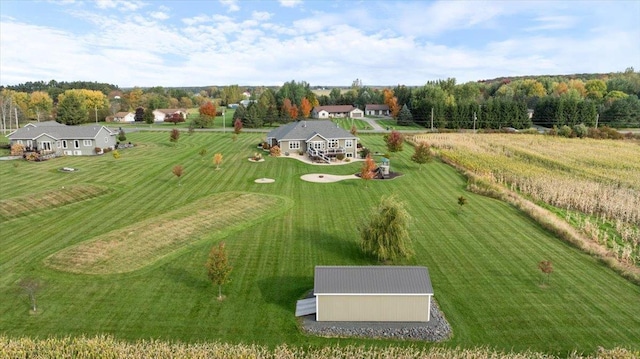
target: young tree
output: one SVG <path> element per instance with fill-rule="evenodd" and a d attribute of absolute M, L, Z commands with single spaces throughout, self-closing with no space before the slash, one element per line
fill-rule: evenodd
<path fill-rule="evenodd" d="M 379 261 L 395 261 L 401 258 L 409 258 L 413 253 L 409 236 L 408 227 L 410 216 L 404 208 L 404 204 L 398 201 L 396 197 L 393 196 L 383 197 L 377 208 L 373 209 L 368 221 L 362 222 L 358 227 L 361 238 L 361 247 L 365 253 L 375 256 Z"/>
<path fill-rule="evenodd" d="M 113 150 L 115 151 L 112 151 L 113 158 L 115 159 L 119 159 L 121 156 L 118 150 Z"/>
<path fill-rule="evenodd" d="M 411 158 L 412 161 L 420 165 L 421 170 L 423 164 L 430 162 L 432 159 L 432 154 L 430 148 L 428 144 L 424 142 L 420 142 L 415 148 L 414 153 Z"/>
<path fill-rule="evenodd" d="M 369 153 L 366 156 L 365 160 L 361 168 L 360 174 L 361 180 L 362 178 L 365 182 L 365 186 L 367 189 L 368 185 L 368 181 L 372 179 L 375 175 L 374 171 L 376 166 L 376 165 Z"/>
<path fill-rule="evenodd" d="M 391 152 L 398 152 L 403 150 L 403 146 L 404 138 L 402 134 L 400 132 L 393 130 L 391 133 L 384 135 L 384 139 L 386 143 L 388 151 Z"/>
<path fill-rule="evenodd" d="M 121 128 L 118 134 L 118 139 L 121 143 L 122 142 L 126 141 L 126 134 L 124 130 L 122 129 Z"/>
<path fill-rule="evenodd" d="M 239 134 L 242 130 L 243 125 L 241 120 L 240 119 L 236 119 L 234 122 L 234 132 L 235 134 Z"/>
<path fill-rule="evenodd" d="M 223 160 L 223 155 L 220 153 L 216 153 L 213 157 L 213 161 L 216 166 L 216 170 L 218 170 L 221 168 L 219 167 Z"/>
<path fill-rule="evenodd" d="M 460 196 L 459 198 L 458 196 L 457 202 L 460 207 L 459 207 L 462 212 L 463 206 L 467 203 L 467 199 L 463 196 Z"/>
<path fill-rule="evenodd" d="M 180 136 L 180 132 L 178 129 L 174 128 L 170 133 L 170 142 L 172 142 L 174 143 L 178 141 Z"/>
<path fill-rule="evenodd" d="M 182 166 L 181 165 L 177 165 L 173 167 L 172 172 L 178 179 L 178 184 L 180 187 L 181 183 L 181 178 L 184 172 L 184 170 Z"/>
<path fill-rule="evenodd" d="M 544 284 L 544 274 L 546 274 L 547 280 L 547 284 L 549 284 L 550 275 L 553 271 L 553 265 L 551 261 L 548 260 L 544 260 L 538 263 L 538 267 L 541 271 L 543 274 L 543 278 L 540 284 Z"/>
<path fill-rule="evenodd" d="M 28 295 L 31 303 L 31 310 L 36 313 L 37 310 L 36 295 L 38 291 L 42 286 L 40 282 L 32 278 L 23 278 L 18 284 L 21 289 Z"/>
<path fill-rule="evenodd" d="M 199 117 L 193 121 L 195 126 L 201 128 L 210 127 L 214 122 L 216 115 L 216 106 L 209 100 L 199 107 Z"/>
<path fill-rule="evenodd" d="M 352 124 L 350 132 L 353 136 L 357 136 L 357 128 L 354 124 L 353 126 Z"/>
<path fill-rule="evenodd" d="M 206 265 L 209 280 L 215 285 L 218 285 L 218 299 L 222 300 L 223 298 L 221 290 L 221 286 L 229 282 L 229 278 L 232 268 L 228 262 L 228 258 L 226 252 L 224 242 L 220 242 L 217 246 L 213 246 L 210 251 Z"/>
<path fill-rule="evenodd" d="M 155 117 L 153 113 L 153 110 L 149 109 L 145 109 L 143 113 L 143 121 L 147 124 L 153 124 L 155 120 Z M 136 114 L 137 116 L 137 111 Z"/>
<path fill-rule="evenodd" d="M 206 148 L 202 148 L 199 152 L 199 154 L 201 157 L 201 162 L 202 160 L 207 153 L 207 149 Z"/>

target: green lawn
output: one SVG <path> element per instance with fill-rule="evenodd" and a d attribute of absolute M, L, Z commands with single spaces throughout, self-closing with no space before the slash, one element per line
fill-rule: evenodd
<path fill-rule="evenodd" d="M 0 221 L 0 333 L 8 335 L 49 336 L 107 333 L 129 340 L 154 338 L 192 342 L 220 340 L 231 342 L 317 346 L 339 343 L 408 345 L 404 342 L 315 338 L 301 334 L 293 314 L 296 300 L 313 287 L 314 265 L 368 265 L 376 262 L 360 253 L 355 225 L 384 194 L 397 194 L 413 217 L 410 229 L 416 256 L 406 263 L 429 267 L 437 300 L 454 330 L 453 339 L 441 345 L 453 347 L 487 346 L 508 350 L 531 349 L 565 354 L 570 351 L 593 352 L 598 346 L 640 348 L 640 288 L 619 277 L 610 269 L 554 237 L 510 205 L 465 191 L 465 180 L 456 171 L 437 161 L 419 168 L 410 161 L 411 147 L 391 158 L 391 169 L 405 174 L 395 180 L 371 182 L 367 189 L 359 180 L 324 184 L 304 182 L 298 178 L 307 173 L 351 174 L 359 171 L 360 163 L 332 167 L 307 165 L 291 158 L 268 158 L 260 164 L 247 161 L 265 134 L 242 133 L 233 141 L 230 133 L 207 133 L 183 134 L 177 144 L 170 144 L 167 132 L 139 132 L 127 134 L 128 140 L 140 146 L 122 151 L 117 161 L 109 154 L 93 157 L 67 157 L 40 163 L 0 161 L 0 201 L 75 184 L 106 186 L 109 192 L 93 198 Z M 229 192 L 259 193 L 287 199 L 289 208 L 234 222 L 243 224 L 225 232 L 216 231 L 177 249 L 141 269 L 129 273 L 97 275 L 77 274 L 52 269 L 43 264 L 47 257 L 70 246 L 176 213 L 207 197 Z M 204 266 L 209 248 L 223 237 L 234 269 L 229 283 L 224 288 L 225 302 L 216 301 L 217 290 L 207 279 Z M 17 289 L 17 281 L 30 276 L 45 284 L 38 294 L 39 314 L 30 314 L 28 298 Z M 538 261 L 551 260 L 555 268 L 549 288 L 541 288 Z M 382 135 L 360 135 L 363 144 L 374 151 L 385 152 Z M 171 169 L 179 164 L 185 167 L 180 186 Z M 225 158 L 218 171 L 210 158 L 219 151 Z M 462 212 L 456 207 L 460 194 L 469 199 Z M 275 178 L 275 184 L 256 184 L 255 178 Z M 75 173 L 58 172 L 61 167 L 79 168 Z M 208 154 L 203 158 L 197 153 L 204 147 Z"/>
<path fill-rule="evenodd" d="M 397 130 L 401 130 L 424 131 L 426 130 L 425 127 L 415 124 L 407 126 L 403 126 L 397 125 L 397 124 L 396 120 L 392 119 L 379 119 L 377 121 L 379 125 L 385 128 L 389 127 L 389 128 Z"/>

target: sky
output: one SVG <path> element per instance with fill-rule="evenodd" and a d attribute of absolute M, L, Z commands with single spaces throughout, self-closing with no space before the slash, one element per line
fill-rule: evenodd
<path fill-rule="evenodd" d="M 120 0 L 0 0 L 0 85 L 14 85 L 30 81 L 98 81 L 116 85 L 122 88 L 161 86 L 165 87 L 247 85 L 279 86 L 288 81 L 305 81 L 312 86 L 350 86 L 357 78 L 366 86 L 420 86 L 439 79 L 454 78 L 460 83 L 510 76 L 621 72 L 630 67 L 640 70 L 640 0 L 597 1 L 431 1 L 281 0 L 277 1 L 203 0 L 192 1 Z"/>

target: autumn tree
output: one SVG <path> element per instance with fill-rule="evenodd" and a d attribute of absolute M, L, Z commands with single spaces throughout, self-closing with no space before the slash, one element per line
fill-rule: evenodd
<path fill-rule="evenodd" d="M 175 143 L 179 140 L 180 135 L 180 131 L 177 129 L 175 128 L 174 127 L 170 133 L 170 142 Z"/>
<path fill-rule="evenodd" d="M 289 98 L 285 98 L 282 105 L 281 110 L 282 117 L 288 119 L 292 119 L 291 115 L 293 106 L 290 99 Z"/>
<path fill-rule="evenodd" d="M 393 118 L 397 118 L 400 110 L 400 106 L 399 106 L 397 97 L 395 97 L 393 91 L 389 89 L 384 89 L 383 92 L 384 103 L 389 106 L 390 111 Z"/>
<path fill-rule="evenodd" d="M 241 120 L 240 119 L 236 119 L 234 122 L 234 132 L 235 134 L 239 134 L 242 130 L 243 125 Z"/>
<path fill-rule="evenodd" d="M 193 120 L 194 125 L 200 128 L 202 128 L 213 126 L 216 115 L 216 107 L 211 101 L 207 101 L 199 107 L 199 117 Z"/>
<path fill-rule="evenodd" d="M 309 100 L 305 97 L 301 100 L 300 111 L 302 115 L 304 118 L 308 118 L 310 115 L 312 109 L 312 105 Z"/>
<path fill-rule="evenodd" d="M 178 179 L 178 184 L 180 187 L 181 183 L 181 178 L 184 172 L 183 166 L 179 165 L 175 165 L 172 170 L 172 172 Z"/>
<path fill-rule="evenodd" d="M 543 279 L 545 274 L 546 274 L 547 280 L 547 284 L 549 284 L 550 275 L 553 271 L 553 265 L 551 261 L 547 260 L 544 260 L 538 263 L 538 267 L 541 271 L 543 274 Z M 544 284 L 544 278 L 541 282 L 541 284 Z"/>
<path fill-rule="evenodd" d="M 38 122 L 46 115 L 50 114 L 53 107 L 53 101 L 50 96 L 46 92 L 40 91 L 36 91 L 30 94 L 29 108 L 36 116 Z"/>
<path fill-rule="evenodd" d="M 366 156 L 365 161 L 364 161 L 360 171 L 360 176 L 365 182 L 365 187 L 368 187 L 368 181 L 374 178 L 375 174 L 374 171 L 376 167 L 376 165 L 369 152 Z"/>
<path fill-rule="evenodd" d="M 353 136 L 357 136 L 357 128 L 355 124 L 351 126 L 351 128 L 350 132 Z"/>
<path fill-rule="evenodd" d="M 121 157 L 120 152 L 118 150 L 114 150 L 113 152 L 112 150 L 112 154 L 113 158 L 117 160 L 118 159 Z"/>
<path fill-rule="evenodd" d="M 395 261 L 404 258 L 410 258 L 413 254 L 408 229 L 410 219 L 410 215 L 404 208 L 404 204 L 394 196 L 382 197 L 380 204 L 372 210 L 370 215 L 365 217 L 367 220 L 361 223 L 358 227 L 361 238 L 361 247 L 365 253 L 375 256 L 379 260 L 384 262 L 389 261 Z"/>
<path fill-rule="evenodd" d="M 218 285 L 218 301 L 223 299 L 221 288 L 221 286 L 229 282 L 229 278 L 232 268 L 229 264 L 224 242 L 220 242 L 217 246 L 213 246 L 210 251 L 206 265 L 207 272 L 209 280 L 215 285 Z"/>
<path fill-rule="evenodd" d="M 386 143 L 388 151 L 391 152 L 398 152 L 403 150 L 403 147 L 404 137 L 400 132 L 393 130 L 391 133 L 384 135 L 384 139 Z"/>
<path fill-rule="evenodd" d="M 431 152 L 430 147 L 426 142 L 421 142 L 415 146 L 414 154 L 412 155 L 411 160 L 416 163 L 420 165 L 420 170 L 422 167 L 422 165 L 431 161 L 433 156 Z"/>
<path fill-rule="evenodd" d="M 223 155 L 220 153 L 216 153 L 213 157 L 213 161 L 216 166 L 216 170 L 218 170 L 221 168 L 219 167 L 223 160 Z"/>

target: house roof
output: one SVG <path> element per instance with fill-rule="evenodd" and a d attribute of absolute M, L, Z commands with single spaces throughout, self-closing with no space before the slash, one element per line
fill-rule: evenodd
<path fill-rule="evenodd" d="M 319 112 L 323 110 L 327 111 L 329 113 L 346 113 L 350 112 L 355 109 L 357 108 L 351 105 L 328 105 L 326 106 L 317 106 L 312 109 L 316 112 Z"/>
<path fill-rule="evenodd" d="M 413 266 L 315 266 L 314 294 L 430 294 L 434 294 L 427 267 Z"/>
<path fill-rule="evenodd" d="M 46 121 L 48 122 L 32 123 L 28 124 L 21 128 L 11 133 L 7 137 L 12 140 L 33 140 L 43 135 L 47 135 L 55 139 L 91 139 L 95 138 L 101 129 L 105 128 L 109 134 L 113 134 L 110 130 L 103 126 L 69 126 L 52 121 Z"/>
<path fill-rule="evenodd" d="M 274 138 L 279 141 L 282 140 L 307 140 L 318 134 L 327 139 L 333 139 L 337 138 L 342 139 L 357 139 L 351 133 L 339 127 L 331 121 L 327 120 L 305 120 L 301 121 L 293 122 L 279 127 L 271 131 L 267 135 L 268 138 Z"/>
<path fill-rule="evenodd" d="M 119 112 L 115 114 L 114 117 L 121 118 L 125 117 L 132 112 Z"/>
<path fill-rule="evenodd" d="M 153 111 L 158 111 L 167 114 L 173 114 L 177 112 L 181 112 L 186 113 L 187 111 L 186 109 L 182 109 L 178 108 L 179 109 L 157 109 Z"/>
<path fill-rule="evenodd" d="M 389 106 L 385 104 L 366 104 L 365 107 L 365 111 L 374 110 L 384 110 L 388 111 L 389 110 Z"/>

